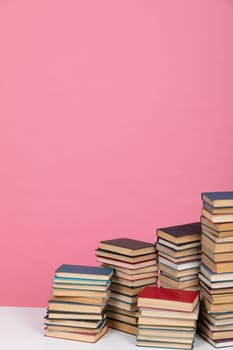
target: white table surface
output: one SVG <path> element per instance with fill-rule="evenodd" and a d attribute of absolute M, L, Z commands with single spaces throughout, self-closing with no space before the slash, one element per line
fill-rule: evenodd
<path fill-rule="evenodd" d="M 36 308 L 4 307 L 0 307 L 0 349 L 5 350 L 75 350 L 79 349 L 90 350 L 116 350 L 123 349 L 132 350 L 149 349 L 151 348 L 140 347 L 136 347 L 135 342 L 135 336 L 127 334 L 110 329 L 106 335 L 95 344 L 81 343 L 81 342 L 45 337 L 44 334 L 43 319 L 46 313 L 46 308 Z M 196 336 L 194 349 L 203 350 L 213 350 L 213 347 L 197 335 Z M 225 349 L 233 350 L 233 346 Z"/>

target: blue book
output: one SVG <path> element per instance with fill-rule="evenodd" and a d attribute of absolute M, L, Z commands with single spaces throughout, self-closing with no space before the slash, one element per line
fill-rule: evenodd
<path fill-rule="evenodd" d="M 60 277 L 54 276 L 53 281 L 55 283 L 70 284 L 85 285 L 102 286 L 106 286 L 109 284 L 109 280 L 88 279 L 74 278 Z"/>
<path fill-rule="evenodd" d="M 202 200 L 207 203 L 213 207 L 232 207 L 233 205 L 233 191 L 228 191 L 224 192 L 203 192 L 201 196 L 202 196 Z"/>
<path fill-rule="evenodd" d="M 55 276 L 57 277 L 76 278 L 87 279 L 108 280 L 110 279 L 113 273 L 113 269 L 111 268 L 99 267 L 92 266 L 74 265 L 62 264 L 55 272 Z"/>

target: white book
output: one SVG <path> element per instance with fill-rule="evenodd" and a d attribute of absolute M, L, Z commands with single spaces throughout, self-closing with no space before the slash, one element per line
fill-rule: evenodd
<path fill-rule="evenodd" d="M 161 263 L 170 267 L 178 271 L 180 271 L 184 270 L 189 269 L 200 266 L 200 261 L 193 261 L 185 263 L 176 264 L 164 258 L 160 257 L 159 258 L 159 263 Z"/>

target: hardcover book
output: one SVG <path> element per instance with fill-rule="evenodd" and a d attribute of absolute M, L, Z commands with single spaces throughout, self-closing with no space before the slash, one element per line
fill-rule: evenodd
<path fill-rule="evenodd" d="M 226 191 L 224 192 L 203 192 L 201 196 L 202 196 L 202 200 L 214 207 L 232 207 L 233 205 L 233 191 Z"/>
<path fill-rule="evenodd" d="M 83 278 L 92 279 L 106 280 L 110 279 L 113 273 L 113 269 L 109 268 L 90 266 L 73 265 L 63 264 L 57 270 L 56 268 L 55 275 L 57 277 L 78 278 L 85 279 Z"/>
<path fill-rule="evenodd" d="M 164 309 L 169 310 L 184 311 L 191 312 L 195 309 L 199 302 L 199 291 L 192 291 L 182 290 L 163 288 L 148 286 L 143 289 L 138 295 L 138 307 L 148 307 Z"/>
<path fill-rule="evenodd" d="M 151 243 L 146 242 L 127 238 L 118 238 L 120 239 L 116 239 L 101 241 L 99 245 L 99 249 L 101 249 L 121 254 L 129 256 L 135 256 L 153 253 L 155 253 L 155 245 Z"/>
<path fill-rule="evenodd" d="M 194 222 L 196 223 L 185 224 L 183 225 L 173 226 L 162 228 L 157 229 L 157 236 L 162 238 L 173 243 L 179 244 L 184 243 L 192 242 L 196 241 L 200 241 L 201 235 L 201 223 L 199 222 Z"/>

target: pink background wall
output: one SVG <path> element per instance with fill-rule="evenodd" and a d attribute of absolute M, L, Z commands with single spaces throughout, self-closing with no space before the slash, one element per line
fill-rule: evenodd
<path fill-rule="evenodd" d="M 94 250 L 100 240 L 123 236 L 154 241 L 156 227 L 192 222 L 199 219 L 201 203 L 200 192 L 232 189 L 233 171 L 233 2 L 229 0 L 146 0 L 94 1 L 22 0 L 2 0 L 0 4 L 0 97 L 0 151 L 1 155 L 0 190 L 0 232 L 1 236 L 0 273 L 0 304 L 45 306 L 48 299 L 54 270 L 62 263 L 95 264 Z"/>

